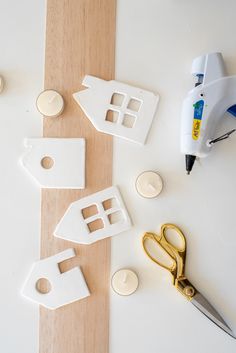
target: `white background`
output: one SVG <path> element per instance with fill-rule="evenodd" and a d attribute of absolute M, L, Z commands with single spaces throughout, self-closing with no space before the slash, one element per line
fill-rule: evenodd
<path fill-rule="evenodd" d="M 135 0 L 118 0 L 117 25 L 116 79 L 160 93 L 161 98 L 156 117 L 146 145 L 142 148 L 136 144 L 114 139 L 114 183 L 119 185 L 135 226 L 131 231 L 112 239 L 112 272 L 121 267 L 128 267 L 138 272 L 140 283 L 138 291 L 130 297 L 121 297 L 111 292 L 110 353 L 179 353 L 232 352 L 236 352 L 236 342 L 220 330 L 202 315 L 176 291 L 167 272 L 157 267 L 145 257 L 141 247 L 141 236 L 145 230 L 159 231 L 161 223 L 172 222 L 180 226 L 186 235 L 188 248 L 186 268 L 187 278 L 212 302 L 236 333 L 236 282 L 235 273 L 236 259 L 235 255 L 236 243 L 235 190 L 236 168 L 236 135 L 216 146 L 209 157 L 196 164 L 190 177 L 185 175 L 184 160 L 179 151 L 180 117 L 182 100 L 193 85 L 190 71 L 193 58 L 206 52 L 219 51 L 223 53 L 229 74 L 236 74 L 236 42 L 234 38 L 236 29 L 235 16 L 236 4 L 234 0 Z M 23 149 L 23 137 L 41 136 L 41 119 L 35 108 L 35 99 L 43 86 L 45 23 L 45 1 L 33 1 L 0 0 L 0 33 L 1 42 L 0 71 L 6 78 L 7 86 L 0 98 L 0 152 L 1 160 L 0 207 L 1 215 L 0 228 L 1 232 L 0 277 L 1 281 L 0 322 L 0 350 L 6 353 L 36 353 L 38 344 L 38 310 L 36 306 L 21 298 L 19 290 L 31 264 L 39 255 L 40 211 L 40 191 L 19 166 L 18 161 Z M 162 194 L 155 200 L 144 200 L 135 193 L 134 184 L 136 177 L 141 171 L 155 169 L 162 175 L 165 185 Z M 235 119 L 224 117 L 218 132 L 225 132 L 236 126 Z"/>
<path fill-rule="evenodd" d="M 6 79 L 6 88 L 0 96 L 0 158 L 1 162 L 0 191 L 0 232 L 1 236 L 0 257 L 0 278 L 1 282 L 0 305 L 0 352 L 5 353 L 36 353 L 38 349 L 38 307 L 21 297 L 20 290 L 31 265 L 39 257 L 40 243 L 40 190 L 21 168 L 18 163 L 19 158 L 23 151 L 23 139 L 30 136 L 35 137 L 41 136 L 42 120 L 35 106 L 35 99 L 43 87 L 44 75 L 44 47 L 45 25 L 45 8 L 44 1 L 14 0 L 0 0 L 0 72 Z"/>

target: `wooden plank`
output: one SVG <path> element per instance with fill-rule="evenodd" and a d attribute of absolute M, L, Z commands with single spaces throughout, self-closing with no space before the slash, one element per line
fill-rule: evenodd
<path fill-rule="evenodd" d="M 70 203 L 77 199 L 112 185 L 112 138 L 107 135 L 97 132 L 72 98 L 72 94 L 80 89 L 82 80 L 85 74 L 90 74 L 106 79 L 114 79 L 115 27 L 115 0 L 47 0 L 47 7 L 46 50 L 45 73 L 45 88 L 53 88 L 59 91 L 65 99 L 66 107 L 62 117 L 44 119 L 44 137 L 84 137 L 86 141 L 86 189 L 81 191 L 75 190 L 42 190 L 41 253 L 42 258 L 52 255 L 69 247 L 76 248 L 77 256 L 73 262 L 80 265 L 85 276 L 92 295 L 88 298 L 53 311 L 40 308 L 40 353 L 107 353 L 109 337 L 109 288 L 110 266 L 110 240 L 106 239 L 90 246 L 79 246 L 53 237 L 53 230 Z M 72 264 L 64 264 L 64 270 L 68 269 Z"/>

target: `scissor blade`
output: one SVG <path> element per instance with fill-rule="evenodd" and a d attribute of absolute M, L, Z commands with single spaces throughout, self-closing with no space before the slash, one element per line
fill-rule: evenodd
<path fill-rule="evenodd" d="M 223 330 L 228 334 L 234 338 L 236 338 L 234 334 L 230 328 L 220 315 L 215 309 L 202 294 L 198 293 L 192 298 L 191 303 L 207 317 L 219 327 Z"/>

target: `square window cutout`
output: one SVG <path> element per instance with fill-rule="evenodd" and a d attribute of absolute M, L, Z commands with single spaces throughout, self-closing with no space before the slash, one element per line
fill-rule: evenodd
<path fill-rule="evenodd" d="M 94 204 L 91 205 L 83 209 L 82 210 L 82 214 L 84 219 L 86 219 L 92 216 L 97 214 L 98 212 L 97 206 Z"/>
<path fill-rule="evenodd" d="M 125 97 L 124 94 L 118 93 L 115 92 L 115 94 L 114 92 L 111 98 L 111 101 L 110 102 L 112 105 L 119 106 L 119 107 L 122 106 L 123 102 Z"/>
<path fill-rule="evenodd" d="M 130 110 L 137 112 L 139 111 L 141 105 L 141 101 L 134 98 L 131 98 L 129 101 L 127 108 Z"/>
<path fill-rule="evenodd" d="M 109 222 L 111 225 L 114 224 L 121 222 L 124 220 L 123 213 L 120 211 L 116 211 L 116 212 L 109 214 L 108 217 Z"/>
<path fill-rule="evenodd" d="M 132 128 L 134 126 L 136 119 L 136 117 L 132 115 L 128 114 L 125 114 L 123 120 L 122 125 L 123 125 L 128 128 Z"/>
<path fill-rule="evenodd" d="M 87 224 L 88 228 L 90 233 L 94 232 L 100 229 L 103 229 L 104 228 L 104 224 L 101 218 L 99 218 Z"/>
<path fill-rule="evenodd" d="M 108 110 L 106 114 L 106 116 L 105 120 L 109 122 L 116 123 L 118 119 L 119 113 L 116 111 L 112 110 Z"/>
<path fill-rule="evenodd" d="M 102 202 L 103 207 L 105 211 L 114 207 L 115 207 L 119 206 L 117 205 L 117 201 L 116 198 L 110 198 L 112 199 L 108 199 Z"/>

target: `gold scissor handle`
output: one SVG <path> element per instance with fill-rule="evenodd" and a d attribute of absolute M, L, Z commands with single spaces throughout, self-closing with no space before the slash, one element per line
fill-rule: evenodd
<path fill-rule="evenodd" d="M 191 284 L 184 275 L 184 270 L 186 251 L 186 240 L 184 235 L 180 229 L 176 226 L 170 223 L 162 225 L 161 230 L 161 236 L 151 232 L 146 232 L 142 238 L 142 242 L 143 248 L 146 254 L 153 262 L 167 270 L 172 274 L 173 278 L 173 283 L 178 290 L 188 299 L 191 300 L 196 292 L 195 288 Z M 172 262 L 171 267 L 163 263 L 157 258 L 153 256 L 150 252 L 147 247 L 147 240 L 150 240 L 163 249 L 170 258 Z M 174 230 L 178 235 L 181 241 L 182 246 L 178 246 L 174 244 L 168 239 L 167 234 L 168 229 Z"/>
<path fill-rule="evenodd" d="M 173 274 L 173 273 L 176 269 L 177 263 L 176 265 L 176 261 L 173 254 L 173 256 L 166 252 L 165 248 L 161 245 L 160 238 L 157 234 L 150 232 L 146 232 L 143 237 L 142 239 L 142 243 L 144 251 L 149 258 L 158 265 L 169 271 Z M 153 256 L 152 255 L 147 247 L 147 241 L 152 241 L 162 248 L 167 254 L 171 259 L 172 263 L 172 265 L 170 266 L 166 265 L 158 260 L 158 258 Z"/>
<path fill-rule="evenodd" d="M 147 256 L 153 261 L 160 266 L 169 271 L 172 275 L 174 281 L 178 277 L 184 276 L 184 265 L 186 250 L 186 241 L 184 236 L 181 230 L 176 226 L 170 223 L 162 225 L 161 230 L 161 236 L 154 233 L 148 232 L 145 233 L 142 240 L 143 248 Z M 164 250 L 167 255 L 171 260 L 172 264 L 169 266 L 162 262 L 151 254 L 147 247 L 147 240 L 152 241 L 157 245 Z M 171 243 L 167 238 L 167 229 L 172 229 L 177 233 L 180 238 L 182 244 L 181 248 Z"/>
<path fill-rule="evenodd" d="M 161 227 L 161 239 L 164 245 L 164 240 L 166 245 L 171 246 L 171 248 L 178 252 L 179 253 L 185 253 L 186 251 L 186 240 L 184 235 L 180 228 L 173 224 L 167 223 L 168 224 L 163 224 Z M 166 233 L 168 229 L 174 230 L 178 235 L 181 241 L 182 246 L 178 246 L 173 244 L 169 239 L 168 241 L 167 235 Z"/>

